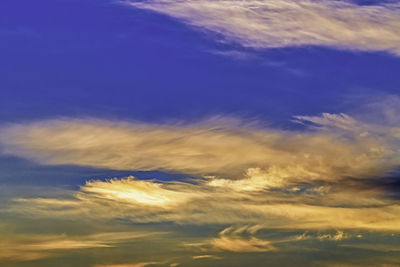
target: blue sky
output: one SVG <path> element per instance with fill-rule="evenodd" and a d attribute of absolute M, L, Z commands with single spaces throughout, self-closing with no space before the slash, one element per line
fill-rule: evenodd
<path fill-rule="evenodd" d="M 193 28 L 167 16 L 127 7 L 108 1 L 86 1 L 41 1 L 37 4 L 30 1 L 6 1 L 2 10 L 1 33 L 2 83 L 2 100 L 1 120 L 8 121 L 60 116 L 110 116 L 148 120 L 161 120 L 171 118 L 183 119 L 222 114 L 256 117 L 272 122 L 285 123 L 292 115 L 325 112 L 341 112 L 348 108 L 344 103 L 350 101 L 353 95 L 396 93 L 400 84 L 400 79 L 397 74 L 400 66 L 398 58 L 383 52 L 359 52 L 338 50 L 314 46 L 267 49 L 244 48 L 234 43 L 222 43 L 215 33 Z M 239 55 L 228 56 L 233 52 Z"/>
<path fill-rule="evenodd" d="M 290 254 L 302 266 L 365 266 L 374 259 L 371 266 L 398 264 L 400 210 L 398 199 L 399 138 L 400 68 L 400 5 L 395 1 L 264 0 L 260 1 L 158 0 L 128 1 L 91 0 L 61 0 L 21 1 L 3 0 L 0 6 L 0 194 L 0 232 L 6 236 L 0 243 L 0 249 L 11 243 L 0 258 L 6 266 L 53 266 L 55 261 L 62 266 L 132 266 L 262 266 L 267 259 L 274 266 L 291 266 Z M 128 254 L 145 243 L 142 253 Z M 42 227 L 30 227 L 32 223 L 46 225 Z M 334 222 L 335 214 L 342 219 Z"/>

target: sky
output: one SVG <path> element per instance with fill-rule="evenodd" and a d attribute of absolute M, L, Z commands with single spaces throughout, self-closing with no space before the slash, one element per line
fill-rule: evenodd
<path fill-rule="evenodd" d="M 46 0 L 1 0 L 0 8 L 0 267 L 39 267 L 250 266 L 319 266 L 338 267 L 400 266 L 400 3 L 394 0 Z"/>

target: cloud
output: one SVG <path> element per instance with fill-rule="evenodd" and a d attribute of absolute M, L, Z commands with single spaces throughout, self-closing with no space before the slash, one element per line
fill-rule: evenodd
<path fill-rule="evenodd" d="M 322 240 L 326 240 L 339 241 L 345 238 L 346 238 L 346 236 L 344 232 L 342 231 L 337 231 L 336 234 L 325 234 L 318 236 L 318 239 Z"/>
<path fill-rule="evenodd" d="M 31 237 L 25 236 L 12 240 L 4 240 L 0 242 L 0 260 L 7 260 L 28 261 L 51 257 L 54 257 L 56 251 L 80 250 L 84 249 L 103 248 L 108 248 L 113 247 L 120 243 L 135 239 L 145 238 L 158 233 L 138 232 L 111 232 L 107 233 L 102 233 L 76 237 L 72 237 L 64 235 Z"/>
<path fill-rule="evenodd" d="M 372 5 L 359 5 L 351 1 L 343 0 L 332 1 L 326 0 L 249 0 L 245 1 L 235 0 L 182 0 L 178 1 L 172 0 L 128 0 L 120 2 L 133 7 L 149 10 L 168 15 L 198 28 L 213 31 L 230 40 L 247 47 L 262 48 L 268 48 L 311 45 L 326 46 L 342 49 L 370 51 L 386 51 L 400 56 L 400 4 L 395 2 L 389 3 L 376 3 Z"/>
<path fill-rule="evenodd" d="M 167 260 L 159 261 L 147 261 L 132 263 L 112 264 L 97 264 L 92 267 L 137 267 L 156 266 L 166 266 L 175 267 L 180 265 L 179 263 L 173 262 L 171 263 L 172 258 Z"/>
<path fill-rule="evenodd" d="M 110 181 L 90 181 L 74 194 L 66 199 L 67 204 L 62 203 L 62 199 L 47 198 L 45 202 L 42 198 L 17 198 L 13 204 L 8 207 L 8 212 L 43 218 L 89 218 L 101 221 L 122 218 L 138 223 L 173 222 L 180 224 L 218 224 L 225 225 L 256 224 L 261 226 L 245 229 L 250 234 L 257 232 L 261 228 L 294 230 L 357 229 L 383 231 L 398 231 L 400 223 L 400 206 L 397 201 L 387 197 L 384 191 L 376 190 L 372 188 L 362 189 L 343 189 L 339 186 L 332 184 L 333 188 L 326 190 L 315 189 L 295 191 L 283 189 L 274 189 L 259 191 L 242 191 L 226 187 L 218 188 L 209 185 L 207 180 L 190 183 L 178 182 L 161 183 L 153 181 L 144 181 L 149 184 L 154 183 L 162 193 L 158 192 L 150 197 L 162 198 L 164 194 L 169 195 L 170 199 L 161 205 L 155 205 L 151 203 L 142 202 L 142 197 L 138 190 L 143 190 L 140 180 L 129 177 L 125 179 L 114 179 Z M 233 240 L 228 236 L 223 235 L 214 242 L 220 247 Z M 182 200 L 180 194 L 191 195 Z M 118 190 L 118 193 L 109 194 L 109 191 Z M 232 234 L 241 233 L 238 229 Z M 109 186 L 111 190 L 102 190 Z M 115 187 L 115 184 L 126 185 Z M 251 240 L 256 244 L 258 240 Z M 150 193 L 144 190 L 145 195 Z M 96 185 L 98 189 L 92 187 Z M 129 193 L 133 190 L 134 194 Z"/>
<path fill-rule="evenodd" d="M 303 233 L 300 235 L 298 235 L 293 238 L 289 239 L 289 242 L 306 240 L 317 239 L 321 241 L 327 241 L 325 240 L 334 241 L 341 241 L 345 239 L 352 238 L 354 237 L 353 235 L 346 233 L 345 232 L 340 230 L 336 230 L 336 232 L 332 233 L 317 233 L 311 234 L 307 232 Z M 362 234 L 358 234 L 354 236 L 360 238 L 362 238 Z M 282 241 L 285 242 L 287 241 Z"/>
<path fill-rule="evenodd" d="M 242 227 L 238 229 L 232 228 L 234 227 L 230 227 L 225 229 L 219 233 L 219 237 L 211 240 L 212 249 L 219 251 L 242 252 L 266 252 L 276 250 L 272 243 L 268 241 L 259 239 L 253 236 L 248 237 L 246 238 L 241 235 L 244 231 L 251 234 L 253 233 L 252 229 L 248 230 L 249 227 Z"/>
<path fill-rule="evenodd" d="M 221 257 L 213 255 L 207 254 L 203 255 L 201 255 L 193 256 L 192 259 L 218 259 L 216 260 L 222 259 Z"/>
<path fill-rule="evenodd" d="M 121 202 L 134 203 L 138 205 L 163 207 L 164 208 L 178 205 L 186 202 L 192 196 L 188 193 L 171 190 L 162 189 L 162 184 L 159 183 L 137 180 L 130 176 L 129 178 L 120 180 L 116 179 L 112 179 L 105 183 L 101 181 L 89 181 L 82 189 L 83 194 L 79 195 L 82 200 L 87 195 L 94 195 L 106 199 L 110 199 L 116 202 Z"/>
<path fill-rule="evenodd" d="M 356 120 L 348 115 L 324 114 L 320 117 L 304 116 L 295 117 L 296 121 L 306 124 L 311 124 L 311 131 L 286 131 L 278 129 L 256 127 L 247 123 L 220 118 L 191 124 L 150 124 L 135 122 L 115 122 L 92 119 L 61 119 L 25 124 L 16 124 L 0 129 L 0 142 L 2 153 L 27 158 L 45 164 L 72 164 L 120 170 L 160 170 L 175 171 L 195 175 L 215 175 L 222 180 L 211 181 L 214 186 L 239 187 L 248 190 L 252 188 L 281 187 L 295 181 L 333 180 L 343 177 L 364 177 L 382 175 L 398 166 L 400 161 L 399 146 L 400 129 L 397 125 L 391 126 L 380 125 Z M 243 174 L 247 179 L 235 182 L 228 181 L 223 179 L 243 178 Z M 149 186 L 156 191 L 157 185 L 149 185 L 143 182 L 142 186 Z"/>
<path fill-rule="evenodd" d="M 48 196 L 28 198 L 16 197 L 7 212 L 25 214 L 33 216 L 81 218 L 86 217 L 104 220 L 122 218 L 138 223 L 161 222 L 173 222 L 181 224 L 215 224 L 228 225 L 255 224 L 270 229 L 327 230 L 363 229 L 385 231 L 398 231 L 400 223 L 400 205 L 384 185 L 386 176 L 397 169 L 400 162 L 400 124 L 391 119 L 389 123 L 382 123 L 345 114 L 331 114 L 325 113 L 320 116 L 295 116 L 293 120 L 306 126 L 304 130 L 285 130 L 268 128 L 220 117 L 211 120 L 188 124 L 150 124 L 135 122 L 114 122 L 92 119 L 61 119 L 23 124 L 11 124 L 0 129 L 0 142 L 3 153 L 24 157 L 45 164 L 72 164 L 123 170 L 165 170 L 182 172 L 197 177 L 184 182 L 173 181 L 167 182 L 152 180 L 141 181 L 132 177 L 117 179 L 87 181 L 79 190 L 60 197 Z M 223 236 L 215 240 L 217 246 L 222 247 L 234 241 L 231 237 Z M 257 246 L 258 239 L 253 239 L 241 245 Z"/>
<path fill-rule="evenodd" d="M 260 239 L 254 236 L 257 231 L 263 227 L 259 225 L 245 225 L 243 226 L 231 226 L 226 228 L 219 232 L 218 236 L 214 238 L 203 240 L 203 242 L 195 243 L 185 243 L 184 245 L 190 248 L 199 250 L 202 252 L 233 252 L 238 253 L 265 252 L 274 251 L 278 249 L 272 245 L 274 244 L 269 241 Z M 204 254 L 206 255 L 193 256 L 192 259 L 222 259 L 221 257 L 208 254 Z"/>
<path fill-rule="evenodd" d="M 144 267 L 154 265 L 158 265 L 161 263 L 159 262 L 138 262 L 140 263 L 124 264 L 120 264 L 102 265 L 96 265 L 93 267 Z"/>

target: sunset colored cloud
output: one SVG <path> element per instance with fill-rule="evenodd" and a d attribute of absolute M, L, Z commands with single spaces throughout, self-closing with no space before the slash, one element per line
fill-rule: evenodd
<path fill-rule="evenodd" d="M 174 181 L 140 180 L 133 177 L 105 180 L 89 180 L 68 199 L 40 198 L 16 198 L 13 210 L 44 216 L 86 216 L 105 219 L 124 217 L 136 223 L 169 222 L 189 224 L 236 224 L 250 223 L 270 228 L 309 230 L 328 229 L 364 229 L 384 231 L 396 231 L 400 229 L 400 207 L 383 186 L 379 186 L 380 180 L 399 165 L 399 127 L 395 124 L 379 125 L 375 122 L 360 120 L 345 114 L 331 114 L 325 113 L 320 116 L 295 116 L 294 121 L 306 125 L 306 130 L 282 130 L 251 125 L 228 119 L 218 118 L 218 127 L 215 119 L 192 124 L 147 124 L 135 122 L 113 122 L 91 119 L 63 119 L 24 124 L 11 125 L 1 130 L 3 153 L 20 156 L 46 164 L 71 164 L 125 170 L 165 170 L 182 172 L 197 177 L 183 182 Z M 232 237 L 222 236 L 215 240 L 216 246 L 228 248 Z M 259 248 L 258 239 L 243 241 L 243 249 Z"/>

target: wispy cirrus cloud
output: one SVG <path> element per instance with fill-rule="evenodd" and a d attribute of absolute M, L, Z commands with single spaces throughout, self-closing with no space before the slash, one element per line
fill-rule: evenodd
<path fill-rule="evenodd" d="M 23 124 L 14 124 L 0 129 L 0 142 L 2 153 L 27 158 L 47 165 L 70 164 L 121 170 L 160 170 L 175 171 L 196 175 L 215 175 L 218 179 L 210 180 L 210 186 L 225 186 L 247 190 L 286 186 L 292 182 L 318 180 L 333 181 L 342 177 L 366 177 L 382 175 L 398 166 L 400 159 L 398 152 L 400 133 L 398 125 L 377 125 L 372 122 L 360 121 L 344 114 L 324 114 L 320 117 L 304 116 L 294 117 L 299 122 L 307 125 L 312 129 L 303 131 L 292 131 L 257 127 L 248 123 L 221 118 L 190 124 L 151 124 L 136 122 L 115 122 L 93 119 L 62 119 Z M 246 178 L 240 181 L 232 178 Z M 152 191 L 157 191 L 153 185 Z"/>
<path fill-rule="evenodd" d="M 29 235 L 12 240 L 4 240 L 0 242 L 0 261 L 6 260 L 13 261 L 28 261 L 51 257 L 54 257 L 56 252 L 64 251 L 101 248 L 108 248 L 116 246 L 120 243 L 132 240 L 145 238 L 160 233 L 140 232 L 110 232 L 106 233 L 101 233 L 83 236 L 68 236 L 64 235 L 48 236 L 47 235 L 30 237 Z"/>
<path fill-rule="evenodd" d="M 94 267 L 141 267 L 152 266 L 156 265 L 160 266 L 160 262 L 140 262 L 138 263 L 119 264 L 115 264 L 97 265 L 92 266 Z"/>
<path fill-rule="evenodd" d="M 191 25 L 204 29 L 213 31 L 223 36 L 227 39 L 248 47 L 261 48 L 269 48 L 311 45 L 332 47 L 342 49 L 369 51 L 386 51 L 400 56 L 400 6 L 397 2 L 376 3 L 372 5 L 359 5 L 351 1 L 343 0 L 334 1 L 324 0 L 252 0 L 248 1 L 232 0 L 182 0 L 178 1 L 172 0 L 127 0 L 122 3 L 138 8 L 150 10 L 171 16 Z"/>
<path fill-rule="evenodd" d="M 224 230 L 209 236 L 182 241 L 181 245 L 190 252 L 190 260 L 215 260 L 226 253 L 276 253 L 289 243 L 304 242 L 328 242 L 332 245 L 357 238 L 351 231 L 395 232 L 400 230 L 400 206 L 398 198 L 389 192 L 400 188 L 388 188 L 382 185 L 387 175 L 398 168 L 400 161 L 400 122 L 393 117 L 397 105 L 385 104 L 389 119 L 376 121 L 376 117 L 325 113 L 318 116 L 296 116 L 292 119 L 306 127 L 300 130 L 283 130 L 221 117 L 195 123 L 155 124 L 136 122 L 116 122 L 94 119 L 58 119 L 31 123 L 11 124 L 0 129 L 0 141 L 2 153 L 23 157 L 45 164 L 70 164 L 124 170 L 167 170 L 189 174 L 191 179 L 178 181 L 139 180 L 133 177 L 117 178 L 106 180 L 89 180 L 77 190 L 70 190 L 61 196 L 43 194 L 39 197 L 15 197 L 3 211 L 4 214 L 41 219 L 95 220 L 99 222 L 114 222 L 122 219 L 130 224 L 171 222 L 181 225 L 216 225 Z M 287 237 L 262 236 L 260 230 L 297 233 Z M 105 236 L 94 239 L 96 245 L 113 246 L 114 242 Z M 41 250 L 25 254 L 34 257 L 50 252 Z M 90 245 L 93 240 L 86 240 L 83 244 Z M 145 259 L 142 263 L 152 262 Z M 307 234 L 298 235 L 299 231 Z"/>
<path fill-rule="evenodd" d="M 219 260 L 223 258 L 217 256 L 208 254 L 203 254 L 205 255 L 197 255 L 192 257 L 192 259 L 198 260 L 199 259 L 214 259 Z"/>
<path fill-rule="evenodd" d="M 292 229 L 307 230 L 330 229 L 363 229 L 397 231 L 400 224 L 400 205 L 380 182 L 389 173 L 397 169 L 400 163 L 399 147 L 400 125 L 391 119 L 389 123 L 381 123 L 344 114 L 331 114 L 325 113 L 320 116 L 295 116 L 294 120 L 307 126 L 302 130 L 284 130 L 258 126 L 220 117 L 216 119 L 190 124 L 149 124 L 137 122 L 115 122 L 93 119 L 61 119 L 23 124 L 14 124 L 1 128 L 0 141 L 3 153 L 24 157 L 45 164 L 72 164 L 123 170 L 165 170 L 183 172 L 197 177 L 188 182 L 161 182 L 154 180 L 141 181 L 132 177 L 104 181 L 90 180 L 67 198 L 16 198 L 10 210 L 35 216 L 78 217 L 85 216 L 104 219 L 123 218 L 136 222 L 170 222 L 196 224 L 223 224 L 233 225 L 250 223 L 273 229 Z M 224 236 L 219 242 L 231 240 Z"/>
<path fill-rule="evenodd" d="M 99 190 L 86 190 L 85 186 L 92 187 L 94 183 L 90 182 L 72 196 L 73 200 L 68 199 L 66 203 L 59 199 L 54 200 L 50 198 L 43 203 L 43 198 L 16 199 L 14 204 L 9 207 L 9 212 L 22 214 L 42 218 L 88 218 L 103 220 L 122 218 L 138 223 L 173 222 L 181 224 L 194 224 L 198 225 L 209 224 L 234 225 L 247 224 L 256 224 L 268 229 L 307 230 L 346 229 L 380 230 L 385 231 L 398 231 L 400 223 L 400 207 L 397 201 L 386 197 L 384 193 L 371 187 L 364 191 L 359 189 L 349 190 L 344 190 L 339 186 L 323 192 L 298 192 L 290 190 L 270 190 L 243 192 L 228 188 L 215 188 L 202 182 L 196 183 L 162 183 L 161 188 L 171 198 L 162 205 L 155 205 L 141 201 L 140 185 L 135 189 L 136 183 L 143 182 L 130 178 L 125 179 L 115 179 L 111 181 L 96 181 Z M 101 188 L 115 188 L 113 184 L 119 184 L 127 186 L 118 187 L 118 195 L 112 194 Z M 162 194 L 142 191 L 142 195 L 162 198 Z M 215 242 L 230 241 L 232 236 L 222 235 L 221 240 Z M 179 195 L 183 193 L 192 195 L 182 202 Z M 145 181 L 150 184 L 159 184 L 154 181 Z M 176 192 L 176 199 L 172 196 Z"/>
<path fill-rule="evenodd" d="M 236 252 L 266 252 L 276 250 L 272 243 L 266 240 L 262 240 L 252 236 L 246 238 L 242 236 L 243 232 L 246 232 L 253 235 L 255 231 L 249 227 L 245 226 L 237 229 L 229 227 L 220 232 L 218 237 L 211 240 L 212 249 L 217 250 Z"/>

